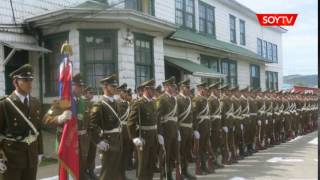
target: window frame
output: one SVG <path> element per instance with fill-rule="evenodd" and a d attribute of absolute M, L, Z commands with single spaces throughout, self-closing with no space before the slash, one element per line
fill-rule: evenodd
<path fill-rule="evenodd" d="M 276 44 L 272 44 L 272 62 L 278 63 L 278 52 L 277 45 Z M 275 50 L 274 48 L 275 46 Z"/>
<path fill-rule="evenodd" d="M 260 76 L 261 76 L 260 73 L 260 66 L 255 64 L 250 64 L 250 86 L 254 88 L 259 88 L 261 87 Z M 252 76 L 253 69 L 254 67 L 257 75 L 257 77 Z M 256 83 L 257 85 L 257 86 L 255 85 Z"/>
<path fill-rule="evenodd" d="M 267 42 L 267 59 L 272 62 L 273 62 L 273 53 L 272 55 L 273 51 L 272 44 L 271 42 Z M 271 47 L 271 49 L 268 48 Z"/>
<path fill-rule="evenodd" d="M 279 77 L 278 76 L 278 72 L 271 71 L 267 71 L 265 72 L 266 74 L 266 89 L 271 90 L 277 90 L 279 89 L 278 85 L 278 81 Z"/>
<path fill-rule="evenodd" d="M 241 45 L 245 46 L 246 44 L 246 34 L 245 36 L 246 30 L 245 25 L 245 21 L 241 19 L 239 19 L 239 24 L 240 38 L 240 45 Z M 240 25 L 243 25 L 243 33 L 242 31 L 242 27 L 241 29 L 242 26 Z"/>
<path fill-rule="evenodd" d="M 44 43 L 44 47 L 45 47 L 52 50 L 52 52 L 50 53 L 46 53 L 44 56 L 45 59 L 43 65 L 44 68 L 48 70 L 44 71 L 44 96 L 47 97 L 55 97 L 59 95 L 58 75 L 59 70 L 59 65 L 62 59 L 59 59 L 58 60 L 57 67 L 51 67 L 52 65 L 52 61 L 48 60 L 48 56 L 53 55 L 53 52 L 56 50 L 58 51 L 59 55 L 60 58 L 62 58 L 60 51 L 60 49 L 52 49 L 51 48 L 47 46 L 48 41 L 54 40 L 55 41 L 60 38 L 62 39 L 69 40 L 69 31 L 65 31 L 67 32 L 62 32 L 54 34 L 49 35 L 44 37 L 43 41 Z M 52 74 L 48 75 L 48 73 L 52 73 L 52 69 L 55 69 L 56 71 L 56 77 L 52 79 L 51 75 Z M 55 93 L 55 87 L 57 88 Z M 56 81 L 52 80 L 55 79 L 56 79 Z"/>
<path fill-rule="evenodd" d="M 153 79 L 155 76 L 154 59 L 154 47 L 153 43 L 154 37 L 150 36 L 140 33 L 134 33 L 134 65 L 135 69 L 134 74 L 135 72 L 135 82 L 136 88 L 139 84 L 140 85 L 137 80 L 137 66 L 145 66 L 143 67 L 149 66 L 150 70 L 150 76 L 152 76 L 148 79 Z M 150 43 L 150 48 L 151 52 L 150 56 L 151 60 L 151 63 L 148 65 L 141 63 L 137 62 L 136 55 L 136 51 L 137 49 L 136 44 L 136 40 L 139 40 L 137 39 L 144 41 L 149 41 Z M 141 81 L 140 83 L 142 83 Z"/>
<path fill-rule="evenodd" d="M 229 14 L 229 19 L 230 33 L 230 42 L 232 43 L 237 44 L 236 28 L 236 17 L 233 15 Z M 231 27 L 231 21 L 233 18 L 234 22 Z M 232 27 L 232 26 L 234 26 L 234 33 Z M 233 31 L 233 35 L 232 33 Z"/>
<path fill-rule="evenodd" d="M 216 30 L 215 13 L 215 7 L 208 4 L 202 1 L 199 1 L 199 8 L 198 6 L 199 14 L 199 33 L 212 36 L 215 38 L 216 36 Z M 208 18 L 208 9 L 213 11 L 213 21 L 209 21 Z M 200 17 L 200 6 L 203 6 L 205 11 L 204 13 L 205 15 L 204 19 L 203 17 Z M 212 23 L 212 34 L 208 33 L 208 23 Z M 201 31 L 200 28 L 200 21 L 203 20 L 204 22 L 204 31 Z"/>
<path fill-rule="evenodd" d="M 193 4 L 193 13 L 187 12 L 186 7 L 186 1 L 189 1 L 187 0 L 181 0 L 182 2 L 182 9 L 178 9 L 176 6 L 176 1 L 178 0 L 175 0 L 175 24 L 179 25 L 181 28 L 188 29 L 194 31 L 195 31 L 195 0 L 191 0 Z M 187 26 L 186 23 L 187 25 L 187 18 L 186 14 L 191 15 L 192 15 L 192 28 Z M 182 24 L 177 24 L 177 11 L 180 11 L 182 14 Z"/>
<path fill-rule="evenodd" d="M 80 70 L 83 74 L 82 75 L 85 83 L 88 84 L 87 81 L 87 64 L 108 64 L 113 63 L 114 69 L 114 73 L 118 73 L 118 68 L 119 70 L 118 63 L 118 40 L 117 42 L 118 36 L 118 29 L 101 30 L 99 29 L 79 29 L 80 43 Z M 84 39 L 86 35 L 102 35 L 111 39 L 113 45 L 112 46 L 112 61 L 105 63 L 104 60 L 93 61 L 96 63 L 90 63 L 86 62 L 85 49 L 84 51 L 85 45 L 85 39 Z M 93 94 L 97 94 L 101 91 L 100 90 L 98 85 L 95 90 L 94 88 L 96 87 L 92 87 L 94 92 L 99 92 Z"/>
<path fill-rule="evenodd" d="M 142 5 L 141 1 L 143 0 L 125 0 L 125 9 L 132 9 L 140 12 L 144 11 L 142 9 Z M 150 0 L 151 2 L 151 6 L 152 6 L 150 10 L 151 10 L 151 14 L 148 12 L 149 15 L 155 16 L 155 2 L 154 0 Z M 128 1 L 129 3 L 130 1 L 134 1 L 136 2 L 132 2 L 137 6 L 133 8 L 134 7 L 129 7 Z"/>
<path fill-rule="evenodd" d="M 268 42 L 264 40 L 262 40 L 262 57 L 266 59 L 267 59 L 268 55 L 268 50 L 267 46 Z"/>
<path fill-rule="evenodd" d="M 231 82 L 231 78 L 235 78 L 235 85 L 239 84 L 238 83 L 238 75 L 237 62 L 233 60 L 229 59 L 222 59 L 220 65 L 220 70 L 222 71 L 219 71 L 223 74 L 226 74 L 227 83 L 230 83 Z M 228 65 L 228 70 L 227 74 L 223 72 L 223 63 L 227 63 Z M 231 64 L 235 65 L 235 75 L 233 76 L 231 76 Z"/>
<path fill-rule="evenodd" d="M 261 58 L 263 53 L 262 50 L 263 52 L 262 48 L 262 44 L 263 40 L 259 38 L 257 38 L 257 54 L 261 56 Z M 260 43 L 260 48 L 259 45 L 259 41 Z"/>

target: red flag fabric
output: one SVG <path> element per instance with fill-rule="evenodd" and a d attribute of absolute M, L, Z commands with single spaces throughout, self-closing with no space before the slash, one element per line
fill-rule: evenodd
<path fill-rule="evenodd" d="M 59 88 L 60 100 L 68 100 L 71 104 L 72 118 L 66 122 L 64 126 L 58 151 L 59 165 L 59 180 L 68 180 L 68 173 L 72 176 L 74 180 L 79 180 L 79 154 L 78 131 L 76 115 L 76 106 L 73 100 L 72 95 L 71 85 L 72 77 L 72 65 L 68 55 L 64 55 L 64 57 L 60 65 L 59 82 Z"/>

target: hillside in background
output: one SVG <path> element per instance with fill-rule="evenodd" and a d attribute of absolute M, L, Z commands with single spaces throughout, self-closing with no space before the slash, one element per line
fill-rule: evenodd
<path fill-rule="evenodd" d="M 283 79 L 283 83 L 286 84 L 294 86 L 295 85 L 302 86 L 313 87 L 317 87 L 318 85 L 318 75 L 314 74 L 316 75 L 292 75 L 284 76 Z"/>

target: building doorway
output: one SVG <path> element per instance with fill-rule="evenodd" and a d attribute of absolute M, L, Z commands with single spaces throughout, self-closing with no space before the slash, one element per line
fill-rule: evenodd
<path fill-rule="evenodd" d="M 177 68 L 176 67 L 171 65 L 167 63 L 165 63 L 165 79 L 167 79 L 173 76 L 176 78 L 176 82 L 180 82 L 182 80 L 181 75 L 181 70 Z"/>

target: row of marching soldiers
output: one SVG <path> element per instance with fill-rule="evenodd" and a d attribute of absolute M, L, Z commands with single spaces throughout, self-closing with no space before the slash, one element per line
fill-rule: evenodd
<path fill-rule="evenodd" d="M 227 84 L 214 83 L 208 86 L 204 83 L 198 84 L 196 88 L 196 94 L 193 94 L 190 88 L 190 80 L 185 80 L 176 84 L 174 76 L 162 82 L 163 92 L 160 87 L 155 88 L 155 80 L 150 80 L 142 83 L 137 89 L 135 98 L 125 84 L 119 86 L 116 75 L 112 75 L 100 80 L 103 90 L 103 95 L 97 102 L 93 103 L 89 88 L 84 90 L 85 85 L 79 74 L 73 78 L 73 94 L 79 110 L 77 115 L 79 139 L 80 175 L 81 179 L 120 180 L 128 179 L 126 173 L 127 167 L 135 163 L 137 179 L 144 180 L 152 179 L 155 172 L 160 172 L 160 179 L 196 179 L 195 175 L 202 175 L 214 173 L 216 169 L 236 162 L 258 151 L 287 141 L 295 137 L 312 131 L 316 129 L 318 112 L 317 97 L 310 94 L 287 93 L 270 91 L 263 92 L 258 89 L 253 90 L 249 88 L 241 89 L 237 87 L 231 87 Z M 60 140 L 63 124 L 71 118 L 71 112 L 62 108 L 59 101 L 55 101 L 43 119 L 44 124 L 57 127 L 57 135 Z M 94 174 L 96 151 L 101 154 L 101 171 L 99 177 Z M 194 173 L 190 173 L 187 165 L 191 162 L 195 162 L 196 166 Z M 176 178 L 172 178 L 174 169 Z"/>

